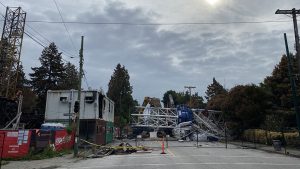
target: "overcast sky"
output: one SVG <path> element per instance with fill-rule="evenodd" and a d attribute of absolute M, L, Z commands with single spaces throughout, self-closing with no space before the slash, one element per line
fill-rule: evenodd
<path fill-rule="evenodd" d="M 228 89 L 238 84 L 261 83 L 266 76 L 270 75 L 275 65 L 279 62 L 281 55 L 285 52 L 283 36 L 285 31 L 288 35 L 291 51 L 294 52 L 294 43 L 292 19 L 287 16 L 274 14 L 278 8 L 285 9 L 300 8 L 300 0 L 154 0 L 56 0 L 65 21 L 113 23 L 122 22 L 142 24 L 149 23 L 201 23 L 203 24 L 177 25 L 133 25 L 97 24 L 66 24 L 71 38 L 75 45 L 73 45 L 63 24 L 56 24 L 27 22 L 26 31 L 41 39 L 46 46 L 50 43 L 46 40 L 55 42 L 60 49 L 69 54 L 63 55 L 64 59 L 78 65 L 78 58 L 71 59 L 67 55 L 73 54 L 77 56 L 80 45 L 80 36 L 85 36 L 84 51 L 84 68 L 86 72 L 88 85 L 94 89 L 102 88 L 107 92 L 107 85 L 116 66 L 119 62 L 128 69 L 134 98 L 141 102 L 145 96 L 162 98 L 163 93 L 168 90 L 185 91 L 184 86 L 189 85 L 198 87 L 193 91 L 203 96 L 207 87 L 214 77 Z M 58 11 L 53 0 L 0 0 L 6 6 L 21 6 L 27 13 L 27 21 L 61 21 Z M 26 73 L 31 73 L 31 67 L 39 66 L 39 57 L 43 48 L 25 35 L 23 43 L 21 58 Z M 208 24 L 211 23 L 250 22 L 257 21 L 266 23 L 220 24 Z M 0 5 L 0 13 L 5 14 L 5 8 Z M 266 21 L 288 21 L 286 22 L 264 22 Z M 87 84 L 83 82 L 84 88 L 87 88 Z M 38 35 L 43 35 L 47 40 Z"/>

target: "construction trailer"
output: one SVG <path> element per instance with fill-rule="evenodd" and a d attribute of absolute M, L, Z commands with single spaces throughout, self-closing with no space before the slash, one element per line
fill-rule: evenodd
<path fill-rule="evenodd" d="M 94 90 L 85 90 L 81 92 L 80 109 L 80 138 L 89 141 L 99 144 L 103 145 L 108 143 L 112 141 L 113 137 L 114 109 L 114 102 L 107 97 L 102 91 Z M 54 122 L 57 123 L 61 123 L 67 125 L 71 125 L 75 118 L 74 113 L 74 106 L 76 101 L 78 101 L 78 90 L 49 90 L 47 93 L 46 107 L 45 114 L 45 122 L 50 123 Z"/>

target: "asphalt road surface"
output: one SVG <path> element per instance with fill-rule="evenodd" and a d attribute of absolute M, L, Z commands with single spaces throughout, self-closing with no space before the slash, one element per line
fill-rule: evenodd
<path fill-rule="evenodd" d="M 172 142 L 166 150 L 167 154 L 161 155 L 161 149 L 159 149 L 160 143 L 152 141 L 153 142 L 143 143 L 155 147 L 152 153 L 138 153 L 127 155 L 114 155 L 101 158 L 82 160 L 75 163 L 71 163 L 59 167 L 59 169 L 103 169 L 101 168 L 110 169 L 300 169 L 300 159 L 277 154 L 267 153 L 262 151 L 250 149 L 243 149 L 231 146 L 227 150 L 219 143 L 214 144 L 212 143 L 204 143 L 199 148 L 191 146 L 195 143 L 188 143 L 190 144 Z"/>

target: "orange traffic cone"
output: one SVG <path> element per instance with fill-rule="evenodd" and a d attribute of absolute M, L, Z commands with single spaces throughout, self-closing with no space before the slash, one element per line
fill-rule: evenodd
<path fill-rule="evenodd" d="M 166 154 L 164 150 L 164 136 L 162 139 L 162 150 L 161 154 Z"/>

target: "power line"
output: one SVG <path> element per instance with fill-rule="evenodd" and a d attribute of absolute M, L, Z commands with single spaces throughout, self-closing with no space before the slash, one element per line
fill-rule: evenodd
<path fill-rule="evenodd" d="M 38 44 L 44 48 L 46 47 L 40 42 L 36 39 L 34 38 L 32 34 L 31 35 L 27 32 L 24 31 L 25 34 L 31 39 Z"/>
<path fill-rule="evenodd" d="M 74 49 L 75 51 L 76 49 L 74 43 L 70 35 L 70 33 L 67 27 L 67 25 L 66 25 L 62 16 L 61 10 L 60 10 L 56 1 L 57 0 L 53 0 L 53 2 L 54 2 L 59 14 L 61 19 L 66 31 L 70 41 L 71 41 L 71 44 Z"/>
<path fill-rule="evenodd" d="M 94 22 L 74 21 L 63 21 L 65 22 L 60 21 L 56 21 L 36 20 L 29 20 L 26 22 L 34 23 L 38 23 L 57 24 L 66 23 L 71 24 L 75 24 L 94 25 L 119 25 L 138 26 L 157 26 L 164 25 L 168 26 L 168 25 L 172 26 L 181 25 L 221 25 L 240 24 L 254 24 L 273 23 L 280 23 L 291 22 L 287 20 L 275 20 L 255 21 L 242 21 L 222 22 L 171 22 L 151 23 L 144 23 L 124 22 Z"/>
<path fill-rule="evenodd" d="M 29 20 L 26 22 L 39 23 L 58 24 L 59 24 L 63 23 L 65 26 L 67 32 L 69 32 L 65 24 L 77 24 L 96 25 L 123 25 L 142 26 L 147 26 L 166 25 L 212 25 L 218 25 L 237 24 L 251 24 L 270 23 L 274 23 L 291 22 L 287 20 L 278 21 L 280 20 L 275 20 L 255 21 L 243 21 L 223 22 L 172 22 L 166 23 L 168 22 L 162 23 L 144 23 L 124 22 L 94 22 L 74 21 L 64 21 L 64 20 L 59 9 L 57 4 L 55 0 L 53 0 L 56 6 L 61 17 L 62 21 L 56 21 L 36 20 Z M 0 2 L 4 7 L 6 6 L 4 4 Z"/>
<path fill-rule="evenodd" d="M 24 31 L 24 35 L 25 34 L 31 39 L 39 45 L 44 48 L 48 45 L 45 45 L 45 43 L 37 37 L 31 33 L 27 31 Z M 2 14 L 0 14 L 4 19 L 6 17 Z M 74 58 L 69 56 L 67 57 Z M 68 55 L 64 54 L 66 56 Z"/>
<path fill-rule="evenodd" d="M 6 8 L 6 7 L 0 0 L 0 4 L 4 7 Z"/>
<path fill-rule="evenodd" d="M 41 40 L 37 37 L 31 33 L 27 31 L 24 31 L 25 34 L 31 39 L 39 45 L 45 48 L 45 46 L 48 46 L 44 44 L 47 44 Z M 52 42 L 40 33 L 35 29 L 29 25 L 30 24 L 25 23 L 27 27 L 28 27 L 33 31 L 36 33 L 41 37 L 47 41 L 47 42 L 52 43 Z M 59 46 L 56 47 L 65 53 L 62 54 L 70 58 L 76 58 L 79 56 L 76 56 L 59 47 Z M 4 7 L 6 8 L 6 7 L 0 0 L 0 4 Z M 5 17 L 1 12 L 0 14 L 5 20 Z M 3 19 L 2 21 L 4 21 Z"/>
<path fill-rule="evenodd" d="M 43 47 L 44 48 L 46 48 L 47 44 L 46 46 L 45 43 L 37 37 L 31 33 L 30 34 L 27 30 L 26 32 L 24 31 L 25 34 L 31 39 L 39 45 Z M 74 58 L 74 57 L 66 55 L 65 53 L 61 53 L 64 55 L 70 58 Z M 68 61 L 63 58 L 62 58 L 64 61 L 68 62 L 70 61 Z"/>
<path fill-rule="evenodd" d="M 40 33 L 38 31 L 29 25 L 27 24 L 25 25 L 28 27 L 37 34 L 49 43 L 53 43 L 52 42 Z M 74 56 L 74 55 L 61 48 L 58 46 L 56 47 L 65 53 L 63 54 L 67 56 L 70 58 L 75 58 L 79 56 Z"/>
<path fill-rule="evenodd" d="M 28 32 L 24 32 L 27 36 L 39 45 L 44 48 L 46 48 L 46 45 L 38 38 L 34 35 Z M 69 62 L 71 62 L 67 60 L 62 57 L 62 60 L 66 62 L 66 63 Z M 66 56 L 65 53 L 64 55 Z"/>

